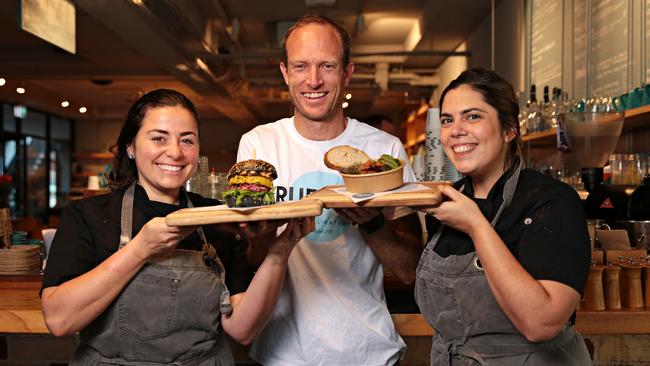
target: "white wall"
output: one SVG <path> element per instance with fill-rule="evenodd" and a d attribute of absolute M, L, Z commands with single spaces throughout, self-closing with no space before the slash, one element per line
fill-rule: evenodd
<path fill-rule="evenodd" d="M 494 70 L 511 83 L 516 91 L 525 91 L 525 21 L 524 0 L 501 0 L 495 10 L 495 66 Z M 450 57 L 442 63 L 438 70 L 440 81 L 439 87 L 434 94 L 433 100 L 437 105 L 439 95 L 449 82 L 457 77 L 459 73 L 468 68 L 481 67 L 491 70 L 491 16 L 489 13 L 484 20 L 469 36 L 465 42 L 458 47 L 456 51 L 471 51 L 471 57 L 465 61 L 464 57 Z"/>

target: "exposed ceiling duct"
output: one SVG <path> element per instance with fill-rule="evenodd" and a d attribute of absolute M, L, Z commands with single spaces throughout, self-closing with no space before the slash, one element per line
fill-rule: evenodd
<path fill-rule="evenodd" d="M 206 52 L 201 29 L 190 21 L 192 11 L 188 10 L 189 2 L 184 2 L 183 13 L 166 1 L 152 1 L 133 3 L 108 0 L 77 0 L 75 4 L 98 20 L 129 44 L 159 63 L 165 69 L 199 94 L 221 113 L 236 122 L 245 126 L 251 126 L 257 118 L 236 97 L 235 92 L 236 88 L 220 78 L 227 69 L 214 70 L 212 61 L 205 61 L 195 56 L 199 51 Z M 200 10 L 195 11 L 200 14 Z"/>

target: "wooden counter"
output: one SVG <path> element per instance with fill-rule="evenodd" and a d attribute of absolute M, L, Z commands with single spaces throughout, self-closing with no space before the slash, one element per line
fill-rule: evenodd
<path fill-rule="evenodd" d="M 40 276 L 0 276 L 0 333 L 48 333 L 40 308 L 40 299 L 38 295 L 41 280 Z M 629 310 L 613 311 L 578 311 L 576 324 L 579 332 L 587 335 L 610 334 L 650 334 L 650 309 L 636 311 Z M 433 336 L 433 331 L 420 314 L 392 314 L 398 332 L 403 336 Z"/>

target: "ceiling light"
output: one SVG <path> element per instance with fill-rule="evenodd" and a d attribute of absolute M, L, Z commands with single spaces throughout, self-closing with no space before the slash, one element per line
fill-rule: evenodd
<path fill-rule="evenodd" d="M 354 29 L 354 34 L 360 34 L 364 32 L 367 28 L 365 17 L 362 12 L 358 13 L 355 20 Z"/>
<path fill-rule="evenodd" d="M 16 92 L 19 94 L 24 94 L 26 92 L 25 88 L 21 87 L 17 87 L 19 88 L 16 88 Z"/>
<path fill-rule="evenodd" d="M 347 93 L 345 96 L 345 99 L 350 100 L 352 98 L 352 94 L 351 93 Z"/>
<path fill-rule="evenodd" d="M 66 108 L 70 105 L 69 101 L 65 100 L 61 102 L 61 107 Z"/>
<path fill-rule="evenodd" d="M 79 108 L 79 112 L 82 113 L 82 114 L 87 112 L 87 108 L 84 106 L 83 106 Z"/>
<path fill-rule="evenodd" d="M 4 78 L 0 78 L 0 86 L 4 86 L 6 84 L 6 80 Z"/>
<path fill-rule="evenodd" d="M 347 108 L 349 105 L 349 103 L 347 102 L 343 102 L 342 105 L 343 108 Z"/>

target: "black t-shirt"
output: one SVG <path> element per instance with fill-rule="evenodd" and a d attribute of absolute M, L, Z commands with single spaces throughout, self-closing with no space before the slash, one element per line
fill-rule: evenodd
<path fill-rule="evenodd" d="M 43 278 L 42 288 L 56 286 L 90 271 L 118 250 L 120 238 L 120 221 L 122 201 L 125 190 L 123 189 L 106 194 L 72 202 L 64 208 L 59 226 L 52 244 Z M 215 247 L 218 255 L 226 270 L 226 284 L 231 294 L 245 292 L 252 278 L 253 272 L 246 260 L 247 241 L 239 239 L 231 233 L 219 231 L 213 226 L 203 226 L 207 241 Z M 148 221 L 155 217 L 163 217 L 170 213 L 187 206 L 186 196 L 181 193 L 179 205 L 168 204 L 149 200 L 145 191 L 141 186 L 136 185 L 134 201 L 133 224 L 133 238 Z M 197 232 L 195 231 L 176 246 L 180 249 L 202 250 L 202 242 Z M 216 200 L 208 199 L 188 191 L 191 202 L 197 207 L 219 204 Z"/>
<path fill-rule="evenodd" d="M 526 271 L 536 280 L 553 280 L 570 286 L 582 295 L 588 274 L 590 259 L 590 245 L 585 216 L 579 196 L 571 187 L 559 181 L 529 169 L 524 169 L 521 173 L 515 193 L 510 206 L 504 210 L 494 229 Z M 458 189 L 464 182 L 465 186 L 464 194 L 475 201 L 489 222 L 494 217 L 503 199 L 503 189 L 506 181 L 512 173 L 511 169 L 503 175 L 491 190 L 486 199 L 474 199 L 471 179 L 467 177 L 453 184 Z M 434 251 L 441 256 L 462 255 L 475 251 L 473 243 L 468 235 L 446 226 Z M 431 216 L 427 216 L 427 229 L 430 236 L 436 231 L 440 223 Z"/>

